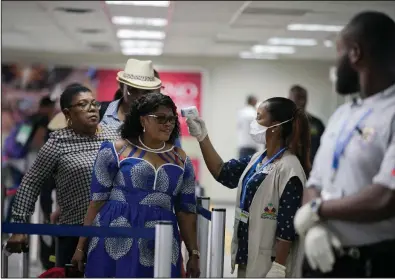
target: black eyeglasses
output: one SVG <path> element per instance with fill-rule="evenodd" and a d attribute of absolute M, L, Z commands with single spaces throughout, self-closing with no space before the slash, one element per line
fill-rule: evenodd
<path fill-rule="evenodd" d="M 171 124 L 175 124 L 178 118 L 178 116 L 169 116 L 159 115 L 161 116 L 155 115 L 147 115 L 147 116 L 155 118 L 158 124 L 165 124 L 169 122 Z"/>
<path fill-rule="evenodd" d="M 75 107 L 77 107 L 84 111 L 89 111 L 92 105 L 95 108 L 100 109 L 101 107 L 101 103 L 95 100 L 94 101 L 88 102 L 81 102 L 70 106 L 70 108 Z"/>

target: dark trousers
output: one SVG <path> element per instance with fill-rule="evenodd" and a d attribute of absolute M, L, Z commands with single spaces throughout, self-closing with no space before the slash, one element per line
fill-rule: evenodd
<path fill-rule="evenodd" d="M 246 157 L 251 156 L 257 152 L 258 151 L 254 148 L 240 148 L 239 151 L 239 159 L 244 158 Z"/>
<path fill-rule="evenodd" d="M 67 264 L 70 264 L 78 243 L 79 237 L 59 237 L 55 240 L 57 241 L 56 246 L 56 266 L 59 267 L 63 267 Z"/>
<path fill-rule="evenodd" d="M 333 270 L 328 273 L 323 273 L 318 270 L 312 270 L 306 260 L 304 261 L 302 270 L 304 278 L 354 278 L 358 277 L 373 278 L 395 278 L 395 240 L 381 242 L 376 244 L 358 247 L 344 248 L 345 253 L 343 256 L 337 255 Z"/>

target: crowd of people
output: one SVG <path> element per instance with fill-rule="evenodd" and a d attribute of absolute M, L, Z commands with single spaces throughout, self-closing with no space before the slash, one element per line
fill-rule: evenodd
<path fill-rule="evenodd" d="M 362 12 L 354 17 L 340 33 L 337 45 L 337 93 L 344 95 L 359 93 L 359 97 L 339 107 L 331 117 L 326 128 L 321 121 L 306 112 L 307 90 L 299 85 L 291 86 L 288 98 L 276 97 L 265 100 L 256 107 L 257 99 L 250 95 L 246 107 L 240 113 L 238 126 L 241 132 L 238 158 L 224 162 L 213 146 L 205 122 L 201 117 L 187 118 L 189 133 L 198 141 L 204 161 L 211 174 L 220 184 L 237 191 L 231 258 L 232 272 L 237 268 L 237 277 L 395 277 L 395 267 L 392 263 L 395 252 L 395 22 L 385 14 L 377 12 Z M 79 84 L 69 85 L 59 98 L 65 125 L 56 125 L 46 142 L 42 143 L 36 159 L 21 181 L 10 214 L 11 222 L 28 223 L 40 192 L 52 178 L 56 189 L 58 208 L 55 218 L 58 224 L 105 227 L 153 227 L 162 220 L 172 221 L 173 225 L 172 278 L 183 277 L 182 240 L 189 253 L 185 277 L 200 277 L 196 221 L 196 184 L 194 170 L 190 159 L 180 146 L 179 136 L 180 130 L 176 106 L 170 97 L 160 93 L 161 81 L 151 62 L 128 59 L 125 68 L 115 78 L 120 85 L 113 102 L 99 103 L 89 89 Z M 145 239 L 91 237 L 60 237 L 56 256 L 57 266 L 64 266 L 71 262 L 88 277 L 154 277 L 154 242 Z M 25 235 L 13 234 L 6 243 L 10 252 L 21 252 L 28 241 Z M 31 134 L 26 141 L 33 141 Z"/>

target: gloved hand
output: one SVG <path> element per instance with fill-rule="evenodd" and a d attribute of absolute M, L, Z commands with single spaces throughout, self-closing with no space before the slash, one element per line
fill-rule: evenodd
<path fill-rule="evenodd" d="M 286 267 L 274 261 L 272 264 L 272 266 L 268 273 L 267 272 L 266 278 L 285 278 L 286 275 L 285 270 L 286 272 Z"/>
<path fill-rule="evenodd" d="M 197 138 L 198 142 L 200 142 L 204 140 L 207 136 L 208 134 L 205 123 L 200 117 L 197 117 L 197 118 L 190 119 L 192 118 L 187 118 L 186 121 L 190 135 L 196 138 Z"/>
<path fill-rule="evenodd" d="M 312 227 L 307 233 L 305 237 L 304 243 L 305 247 L 305 254 L 310 267 L 314 270 L 318 269 L 322 272 L 326 273 L 332 271 L 335 262 L 335 258 L 333 248 L 341 252 L 342 252 L 341 242 L 331 231 L 322 225 L 319 224 Z"/>
<path fill-rule="evenodd" d="M 320 218 L 317 213 L 318 209 L 321 204 L 321 199 L 316 199 L 307 203 L 300 208 L 296 213 L 294 219 L 294 227 L 299 236 L 304 236 L 310 228 L 314 226 L 320 219 Z"/>

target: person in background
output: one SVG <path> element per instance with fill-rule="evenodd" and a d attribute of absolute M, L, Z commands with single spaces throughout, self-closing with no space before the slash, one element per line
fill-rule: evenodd
<path fill-rule="evenodd" d="M 369 11 L 358 14 L 352 19 L 341 32 L 337 42 L 337 74 L 336 89 L 339 94 L 346 95 L 358 92 L 360 97 L 354 102 L 349 102 L 339 107 L 330 119 L 320 147 L 317 153 L 304 195 L 304 204 L 295 216 L 295 229 L 305 240 L 305 252 L 307 260 L 304 265 L 304 277 L 337 277 L 343 278 L 352 277 L 395 278 L 395 84 L 395 21 L 384 13 Z"/>
<path fill-rule="evenodd" d="M 171 278 L 181 278 L 181 248 L 178 226 L 190 254 L 187 266 L 187 274 L 192 277 L 199 277 L 199 252 L 197 247 L 195 181 L 194 169 L 192 163 L 183 150 L 173 146 L 180 130 L 176 107 L 170 97 L 159 93 L 146 94 L 133 103 L 121 129 L 121 139 L 114 142 L 103 142 L 95 163 L 91 188 L 91 201 L 83 225 L 90 226 L 154 227 L 158 222 L 166 220 L 173 222 L 173 244 Z M 87 253 L 87 262 L 85 270 L 85 277 L 154 277 L 154 240 L 120 238 L 114 241 L 109 238 L 95 237 L 90 239 L 89 246 L 86 237 L 81 237 L 72 260 L 82 272 L 85 253 Z"/>
<path fill-rule="evenodd" d="M 294 85 L 290 88 L 289 95 L 289 99 L 295 102 L 298 108 L 303 109 L 308 114 L 310 123 L 311 137 L 311 145 L 310 158 L 311 162 L 314 162 L 314 158 L 318 149 L 320 144 L 320 140 L 324 132 L 325 127 L 322 121 L 306 111 L 306 107 L 308 98 L 308 94 L 306 89 L 299 85 Z"/>
<path fill-rule="evenodd" d="M 310 170 L 310 134 L 307 116 L 303 110 L 296 107 L 295 103 L 286 98 L 275 97 L 269 99 L 262 103 L 258 109 L 256 118 L 250 125 L 250 134 L 256 143 L 265 146 L 265 150 L 238 160 L 233 159 L 224 163 L 211 144 L 204 121 L 199 118 L 186 120 L 191 135 L 197 138 L 207 167 L 214 178 L 223 185 L 231 189 L 237 189 L 236 207 L 231 259 L 232 273 L 238 264 L 238 277 L 299 277 L 298 268 L 303 258 L 299 248 L 299 241 L 293 226 L 293 218 L 301 203 L 306 177 Z"/>
<path fill-rule="evenodd" d="M 81 86 L 67 87 L 60 97 L 60 104 L 67 121 L 67 128 L 53 132 L 45 144 L 40 150 L 35 161 L 24 177 L 16 195 L 15 202 L 12 208 L 12 222 L 21 223 L 28 223 L 30 218 L 34 211 L 35 204 L 41 189 L 52 175 L 56 183 L 57 199 L 60 209 L 59 224 L 82 225 L 89 202 L 89 190 L 95 158 L 102 142 L 108 140 L 115 140 L 119 138 L 118 134 L 113 128 L 103 125 L 99 125 L 99 112 L 100 104 L 94 98 L 93 94 L 88 88 Z M 56 256 L 57 266 L 62 267 L 70 262 L 78 241 L 78 237 L 59 237 L 59 252 Z M 7 242 L 7 248 L 12 252 L 20 252 L 26 244 L 27 236 L 19 234 L 13 234 Z"/>
<path fill-rule="evenodd" d="M 244 158 L 254 154 L 258 151 L 257 144 L 254 142 L 249 133 L 251 122 L 256 118 L 256 114 L 257 110 L 256 107 L 257 101 L 256 97 L 251 95 L 247 97 L 247 101 L 246 106 L 239 111 L 237 117 L 237 124 L 238 142 L 239 158 Z"/>
<path fill-rule="evenodd" d="M 10 189 L 9 203 L 6 218 L 6 222 L 9 222 L 11 217 L 11 209 L 15 198 L 15 194 L 21 183 L 23 176 L 29 168 L 37 155 L 37 151 L 43 146 L 47 138 L 48 132 L 47 126 L 51 117 L 53 116 L 55 109 L 55 103 L 47 95 L 40 100 L 39 108 L 35 114 L 24 120 L 25 126 L 31 127 L 31 131 L 23 148 L 26 149 L 26 155 L 22 158 L 12 158 L 12 156 L 8 156 L 7 161 L 7 167 L 12 178 L 12 183 L 13 185 Z M 9 148 L 6 143 L 4 148 Z M 5 154 L 7 154 L 7 150 L 5 150 Z"/>

